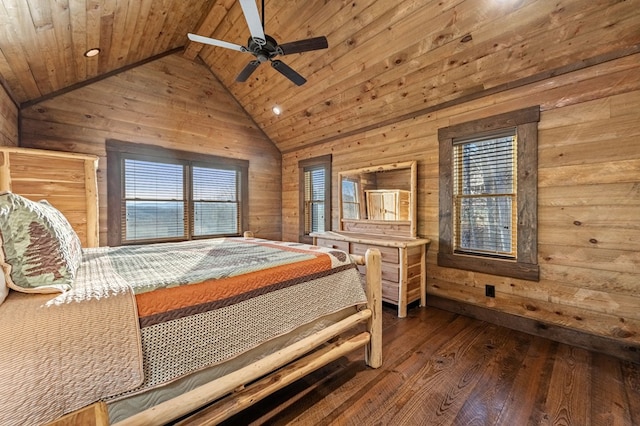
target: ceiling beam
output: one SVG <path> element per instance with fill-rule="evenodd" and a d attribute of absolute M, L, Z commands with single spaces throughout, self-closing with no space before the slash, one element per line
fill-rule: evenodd
<path fill-rule="evenodd" d="M 181 46 L 139 61 L 88 79 L 71 85 L 37 98 L 26 101 L 20 104 L 20 110 L 47 100 L 94 83 L 129 70 L 172 54 L 178 53 L 184 48 Z"/>

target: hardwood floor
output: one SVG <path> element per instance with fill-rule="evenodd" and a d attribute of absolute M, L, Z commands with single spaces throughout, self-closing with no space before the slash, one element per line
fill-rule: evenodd
<path fill-rule="evenodd" d="M 395 308 L 385 306 L 384 325 L 384 366 L 376 370 L 365 367 L 359 352 L 339 360 L 297 382 L 228 420 L 226 425 L 418 425 L 640 425 L 640 365 L 530 335 L 434 308 L 410 308 L 408 318 L 399 319 L 394 316 Z"/>

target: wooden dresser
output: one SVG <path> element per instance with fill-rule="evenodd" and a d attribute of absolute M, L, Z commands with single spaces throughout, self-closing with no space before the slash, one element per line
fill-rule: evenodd
<path fill-rule="evenodd" d="M 342 250 L 351 254 L 363 255 L 368 248 L 377 248 L 382 254 L 382 300 L 398 306 L 398 317 L 406 317 L 408 304 L 420 299 L 420 306 L 426 306 L 426 252 L 430 243 L 429 239 L 402 237 L 387 235 L 377 235 L 346 232 L 326 232 L 322 233 L 311 233 L 315 245 Z M 364 269 L 360 269 L 363 274 Z"/>

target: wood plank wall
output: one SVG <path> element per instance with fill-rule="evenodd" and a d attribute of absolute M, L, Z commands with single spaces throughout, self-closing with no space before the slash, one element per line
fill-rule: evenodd
<path fill-rule="evenodd" d="M 578 71 L 488 96 L 324 144 L 283 154 L 283 239 L 297 240 L 298 208 L 297 161 L 329 153 L 333 154 L 333 206 L 338 206 L 337 174 L 344 170 L 397 161 L 418 160 L 419 189 L 418 202 L 418 234 L 433 240 L 428 252 L 428 294 L 539 321 L 614 339 L 637 347 L 640 341 L 640 124 L 640 55 L 636 54 Z M 438 128 L 527 107 L 540 104 L 539 142 L 538 259 L 541 272 L 540 282 L 524 281 L 437 266 L 438 236 Z M 497 298 L 487 298 L 484 294 L 484 284 L 495 284 Z M 337 212 L 333 209 L 333 229 L 338 229 Z"/>
<path fill-rule="evenodd" d="M 256 126 L 227 91 L 203 65 L 183 58 L 180 53 L 165 57 L 21 110 L 21 146 L 26 147 L 94 154 L 99 156 L 98 180 L 100 233 L 100 245 L 106 245 L 107 200 L 105 140 L 110 139 L 149 144 L 175 149 L 249 160 L 249 201 L 250 207 L 249 228 L 259 237 L 281 239 L 281 155 L 275 146 Z"/>
<path fill-rule="evenodd" d="M 13 101 L 2 85 L 0 85 L 0 146 L 18 146 L 18 108 Z"/>

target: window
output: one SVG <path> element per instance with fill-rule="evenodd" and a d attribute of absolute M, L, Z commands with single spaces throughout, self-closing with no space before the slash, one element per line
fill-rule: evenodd
<path fill-rule="evenodd" d="M 108 175 L 108 245 L 170 241 L 177 241 L 209 237 L 240 235 L 246 222 L 248 161 L 237 160 L 116 141 L 107 141 Z"/>
<path fill-rule="evenodd" d="M 310 243 L 313 239 L 308 235 L 312 232 L 323 232 L 330 229 L 331 225 L 331 155 L 328 155 L 299 162 L 300 178 L 300 210 L 301 214 L 300 233 L 299 241 Z"/>
<path fill-rule="evenodd" d="M 516 259 L 515 246 L 515 220 L 517 216 L 517 209 L 515 170 L 517 166 L 514 161 L 516 138 L 515 129 L 509 129 L 500 135 L 496 134 L 465 141 L 453 140 L 453 155 L 453 202 L 454 219 L 453 223 L 454 243 L 454 252 L 483 255 L 487 254 L 512 259 Z"/>
<path fill-rule="evenodd" d="M 124 180 L 124 195 L 122 203 L 123 236 L 124 241 L 183 238 L 185 234 L 185 203 L 183 165 L 137 160 L 130 158 L 123 158 Z"/>
<path fill-rule="evenodd" d="M 539 119 L 539 106 L 501 115 L 439 129 L 440 157 L 440 203 L 439 210 L 440 244 L 438 256 L 438 265 L 531 280 L 539 280 L 539 269 L 537 263 L 537 125 Z"/>

